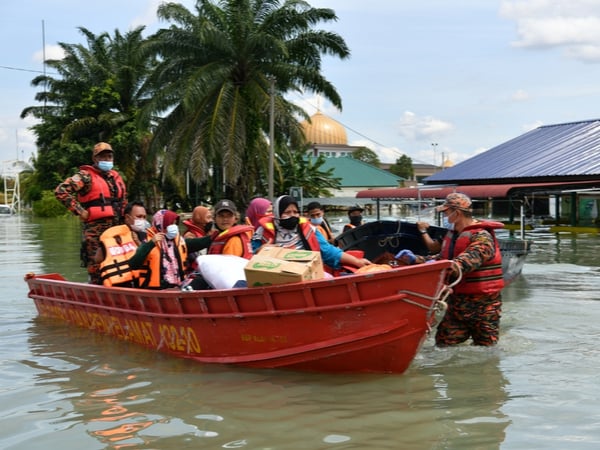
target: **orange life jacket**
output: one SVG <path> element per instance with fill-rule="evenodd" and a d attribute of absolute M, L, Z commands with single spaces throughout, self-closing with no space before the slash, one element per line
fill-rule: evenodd
<path fill-rule="evenodd" d="M 162 254 L 163 252 L 159 245 L 155 245 L 146 258 L 146 264 L 148 273 L 145 279 L 141 280 L 140 287 L 143 288 L 158 289 L 162 288 Z M 184 263 L 187 258 L 187 247 L 183 238 L 179 233 L 175 240 L 175 256 L 177 260 L 178 269 L 181 280 L 183 280 L 184 274 Z"/>
<path fill-rule="evenodd" d="M 505 225 L 499 222 L 487 221 L 481 221 L 464 228 L 455 241 L 453 250 L 451 255 L 450 253 L 452 237 L 452 233 L 447 233 L 443 240 L 441 254 L 442 258 L 447 259 L 452 259 L 464 251 L 471 242 L 471 237 L 473 233 L 482 230 L 487 230 L 491 234 L 494 241 L 495 252 L 492 259 L 483 263 L 477 270 L 464 274 L 461 282 L 452 289 L 456 294 L 492 294 L 500 291 L 504 286 L 502 267 L 502 257 L 499 244 L 495 235 L 494 229 L 502 228 Z"/>
<path fill-rule="evenodd" d="M 105 258 L 100 264 L 100 278 L 104 286 L 127 285 L 134 286 L 140 276 L 140 272 L 129 267 L 129 260 L 137 250 L 137 246 L 133 238 L 131 229 L 126 225 L 117 225 L 109 228 L 102 233 L 100 237 L 100 241 L 104 248 Z"/>
<path fill-rule="evenodd" d="M 234 226 L 224 231 L 215 233 L 207 253 L 210 254 L 222 254 L 226 243 L 233 237 L 238 235 L 242 242 L 243 255 L 234 255 L 249 259 L 252 257 L 253 253 L 252 251 L 251 240 L 254 229 L 254 227 L 250 225 L 234 225 Z"/>
<path fill-rule="evenodd" d="M 103 172 L 93 166 L 85 165 L 79 168 L 90 173 L 91 179 L 91 190 L 84 195 L 78 195 L 78 199 L 82 206 L 87 209 L 89 216 L 85 222 L 90 222 L 105 218 L 116 217 L 118 220 L 122 215 L 126 193 L 125 184 L 118 172 L 114 170 L 110 170 L 105 173 L 112 176 L 115 182 L 116 191 L 116 197 L 114 197 L 109 184 Z"/>

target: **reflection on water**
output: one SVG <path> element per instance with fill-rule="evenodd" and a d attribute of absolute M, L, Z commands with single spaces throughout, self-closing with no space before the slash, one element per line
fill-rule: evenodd
<path fill-rule="evenodd" d="M 600 320 L 599 236 L 582 236 L 537 234 L 530 236 L 535 242 L 522 276 L 505 290 L 500 344 L 492 350 L 464 346 L 438 350 L 430 337 L 407 372 L 401 376 L 308 374 L 273 370 L 244 370 L 215 365 L 203 365 L 156 353 L 113 338 L 37 317 L 22 277 L 27 272 L 60 272 L 72 279 L 85 280 L 85 271 L 78 266 L 79 224 L 76 219 L 36 220 L 16 217 L 0 222 L 0 279 L 8 292 L 0 304 L 0 400 L 4 408 L 0 418 L 0 449 L 171 449 L 194 448 L 295 449 L 453 449 L 598 448 L 600 441 L 597 370 L 600 365 L 597 324 Z"/>
<path fill-rule="evenodd" d="M 68 399 L 69 405 L 50 411 L 38 411 L 36 421 L 44 424 L 35 438 L 52 444 L 57 432 L 68 435 L 84 433 L 111 448 L 241 448 L 316 449 L 335 444 L 337 448 L 498 448 L 510 420 L 500 410 L 506 398 L 505 386 L 507 382 L 500 371 L 497 354 L 466 347 L 459 352 L 435 349 L 431 344 L 404 376 L 350 375 L 336 376 L 268 370 L 229 369 L 223 366 L 206 366 L 157 354 L 86 330 L 66 329 L 60 324 L 44 319 L 36 319 L 29 328 L 29 347 L 33 355 L 22 362 L 34 370 L 33 382 L 45 391 L 45 396 Z"/>

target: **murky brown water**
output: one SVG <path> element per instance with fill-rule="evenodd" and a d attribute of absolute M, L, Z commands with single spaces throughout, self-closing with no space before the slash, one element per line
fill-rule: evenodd
<path fill-rule="evenodd" d="M 4 290 L 0 304 L 0 403 L 0 449 L 207 449 L 230 448 L 255 449 L 550 449 L 596 449 L 600 444 L 600 389 L 598 385 L 600 322 L 600 237 L 532 234 L 535 243 L 522 277 L 505 290 L 501 343 L 496 349 L 484 349 L 467 346 L 440 350 L 429 339 L 409 370 L 403 375 L 320 375 L 271 370 L 253 370 L 203 365 L 148 351 L 115 339 L 38 318 L 22 276 L 27 272 L 60 272 L 72 279 L 85 280 L 85 271 L 78 267 L 79 225 L 75 219 L 32 220 L 24 216 L 0 219 L 0 278 Z"/>

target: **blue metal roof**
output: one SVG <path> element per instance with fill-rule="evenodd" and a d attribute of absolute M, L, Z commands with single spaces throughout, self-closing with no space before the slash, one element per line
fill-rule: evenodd
<path fill-rule="evenodd" d="M 581 180 L 600 177 L 600 119 L 542 126 L 497 146 L 487 151 L 428 177 L 424 181 L 431 184 L 464 182 L 481 183 L 483 179 L 487 183 L 501 183 L 530 182 L 551 177 L 557 177 Z"/>

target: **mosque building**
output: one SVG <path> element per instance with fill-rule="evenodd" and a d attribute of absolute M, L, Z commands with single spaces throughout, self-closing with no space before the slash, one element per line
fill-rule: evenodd
<path fill-rule="evenodd" d="M 310 117 L 310 121 L 303 121 L 301 125 L 307 141 L 310 144 L 311 156 L 316 157 L 321 154 L 327 157 L 341 157 L 350 156 L 353 152 L 362 147 L 353 146 L 349 146 L 346 131 L 343 125 L 331 118 L 319 112 Z"/>

